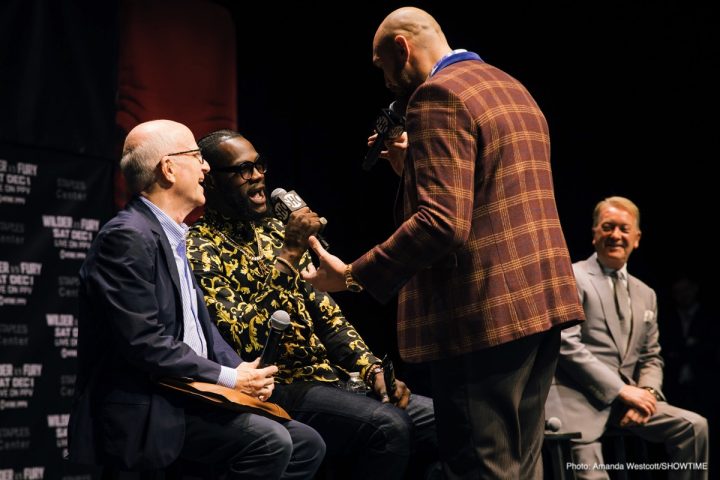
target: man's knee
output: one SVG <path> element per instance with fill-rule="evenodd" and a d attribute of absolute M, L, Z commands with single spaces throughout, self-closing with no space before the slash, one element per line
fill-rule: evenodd
<path fill-rule="evenodd" d="M 390 404 L 380 404 L 372 414 L 371 421 L 376 430 L 371 443 L 381 443 L 387 451 L 401 455 L 409 455 L 410 451 L 413 428 L 412 421 L 405 411 Z"/>
<path fill-rule="evenodd" d="M 269 458 L 273 458 L 282 463 L 288 463 L 293 453 L 293 440 L 289 431 L 282 424 L 275 422 L 268 424 L 268 429 L 262 441 L 264 445 L 261 447 Z"/>
<path fill-rule="evenodd" d="M 686 420 L 690 423 L 693 432 L 693 436 L 698 439 L 706 439 L 708 436 L 708 423 L 706 418 L 700 415 L 693 412 L 687 412 L 692 414 L 687 416 Z"/>
<path fill-rule="evenodd" d="M 326 446 L 325 442 L 318 432 L 306 425 L 297 421 L 292 420 L 284 424 L 292 439 L 293 457 L 296 460 L 307 461 L 307 462 L 320 464 L 326 453 Z"/>
<path fill-rule="evenodd" d="M 681 426 L 671 438 L 686 438 L 691 436 L 697 439 L 706 439 L 708 436 L 708 423 L 705 417 L 689 410 L 677 409 L 675 416 L 676 425 Z"/>

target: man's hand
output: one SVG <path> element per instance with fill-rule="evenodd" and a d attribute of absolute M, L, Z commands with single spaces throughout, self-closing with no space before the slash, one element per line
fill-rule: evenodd
<path fill-rule="evenodd" d="M 407 132 L 403 132 L 400 136 L 392 139 L 385 139 L 385 145 L 388 150 L 383 150 L 379 155 L 380 158 L 387 159 L 393 169 L 398 176 L 402 175 L 403 168 L 408 146 L 408 139 Z M 371 147 L 377 139 L 377 132 L 368 138 L 368 147 Z"/>
<path fill-rule="evenodd" d="M 619 392 L 618 398 L 625 404 L 640 411 L 643 415 L 650 416 L 655 414 L 657 410 L 657 402 L 655 396 L 645 389 L 629 385 L 624 385 Z"/>
<path fill-rule="evenodd" d="M 326 251 L 315 237 L 311 236 L 308 243 L 320 260 L 320 264 L 315 271 L 301 271 L 303 279 L 312 284 L 316 289 L 326 292 L 334 292 L 346 290 L 344 273 L 346 265 L 342 260 Z"/>
<path fill-rule="evenodd" d="M 410 395 L 410 390 L 405 383 L 397 379 L 395 381 L 396 389 L 392 396 L 387 391 L 387 387 L 384 380 L 383 372 L 379 372 L 375 374 L 375 380 L 373 386 L 373 390 L 376 396 L 380 399 L 382 403 L 389 403 L 391 399 L 395 399 L 392 403 L 401 409 L 405 409 L 409 403 Z"/>
<path fill-rule="evenodd" d="M 621 427 L 632 426 L 637 426 L 646 424 L 650 420 L 651 415 L 647 415 L 638 409 L 630 407 L 623 417 L 620 420 L 619 424 Z"/>
<path fill-rule="evenodd" d="M 260 360 L 259 356 L 258 358 L 251 362 L 243 362 L 236 368 L 237 372 L 237 377 L 235 389 L 250 396 L 256 397 L 263 402 L 270 397 L 274 388 L 274 380 L 273 376 L 278 370 L 277 366 L 272 365 L 262 368 L 257 368 Z"/>
<path fill-rule="evenodd" d="M 296 265 L 302 255 L 308 248 L 308 238 L 320 232 L 324 225 L 321 221 L 319 216 L 308 207 L 303 207 L 291 213 L 285 228 L 285 238 L 283 247 L 280 254 L 287 260 Z"/>

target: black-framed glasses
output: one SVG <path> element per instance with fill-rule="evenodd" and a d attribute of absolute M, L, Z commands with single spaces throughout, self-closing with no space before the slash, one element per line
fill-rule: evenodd
<path fill-rule="evenodd" d="M 166 154 L 166 156 L 174 156 L 189 155 L 193 156 L 198 160 L 200 164 L 204 164 L 205 162 L 201 152 L 201 149 L 197 148 L 199 149 L 193 149 L 180 152 L 178 152 Z"/>
<path fill-rule="evenodd" d="M 240 175 L 243 180 L 251 180 L 255 169 L 261 174 L 265 174 L 267 171 L 266 161 L 258 155 L 258 156 L 254 162 L 248 161 L 235 165 L 220 167 L 214 167 L 210 172 L 232 172 Z"/>

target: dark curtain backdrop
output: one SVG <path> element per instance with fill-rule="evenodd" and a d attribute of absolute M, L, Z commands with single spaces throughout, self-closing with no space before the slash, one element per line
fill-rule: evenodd
<path fill-rule="evenodd" d="M 671 281 L 685 271 L 701 279 L 704 296 L 709 302 L 717 289 L 715 239 L 707 231 L 713 223 L 715 177 L 710 173 L 716 154 L 719 58 L 718 15 L 699 2 L 491 2 L 423 1 L 414 3 L 429 10 L 442 26 L 451 46 L 475 51 L 488 62 L 512 74 L 527 86 L 545 113 L 550 126 L 556 199 L 573 262 L 591 255 L 591 213 L 597 201 L 614 194 L 632 198 L 641 208 L 643 237 L 630 262 L 629 270 L 657 290 L 664 309 Z M 369 174 L 359 169 L 378 110 L 393 100 L 383 84 L 382 73 L 371 65 L 371 46 L 376 27 L 389 11 L 406 3 L 393 1 L 354 4 L 342 10 L 299 3 L 279 10 L 261 8 L 258 14 L 232 2 L 226 2 L 238 19 L 239 125 L 258 150 L 270 160 L 269 186 L 296 189 L 315 210 L 329 219 L 325 236 L 342 259 L 351 261 L 392 232 L 391 208 L 398 183 L 388 166 L 379 163 Z M 394 305 L 379 306 L 366 295 L 338 294 L 337 298 L 376 350 L 394 348 Z M 328 15 L 331 21 L 297 21 Z M 283 48 L 268 48 L 270 36 Z M 250 20 L 256 15 L 265 20 L 259 24 Z"/>
<path fill-rule="evenodd" d="M 398 181 L 384 163 L 365 173 L 360 166 L 376 114 L 392 100 L 371 60 L 371 43 L 377 25 L 399 2 L 361 2 L 325 5 L 234 2 L 230 0 L 137 1 L 6 0 L 0 4 L 0 176 L 0 188 L 0 279 L 30 283 L 34 264 L 43 263 L 31 293 L 3 293 L 4 297 L 24 297 L 27 304 L 0 304 L 0 389 L 22 388 L 28 407 L 0 409 L 0 472 L 13 478 L 76 478 L 58 467 L 60 458 L 72 358 L 60 358 L 63 346 L 55 344 L 76 308 L 66 296 L 80 259 L 58 258 L 64 219 L 44 217 L 72 217 L 68 235 L 90 238 L 95 231 L 83 230 L 81 218 L 106 220 L 112 213 L 112 174 L 124 135 L 135 123 L 153 118 L 170 118 L 189 124 L 198 137 L 216 128 L 237 127 L 270 162 L 268 188 L 294 189 L 329 222 L 326 233 L 334 252 L 349 262 L 392 232 L 391 209 Z M 636 201 L 642 210 L 643 238 L 630 263 L 630 271 L 656 289 L 665 305 L 670 283 L 680 272 L 689 272 L 701 280 L 707 304 L 718 286 L 713 235 L 715 179 L 711 173 L 716 154 L 719 20 L 706 2 L 458 2 L 416 2 L 438 18 L 453 48 L 467 48 L 521 80 L 540 104 L 551 126 L 554 177 L 559 210 L 573 261 L 591 254 L 591 208 L 603 197 L 619 193 Z M 336 297 L 375 352 L 395 355 L 395 304 L 380 305 L 366 295 L 343 294 Z M 398 370 L 419 393 L 424 389 L 422 370 L 399 363 Z M 42 364 L 42 377 L 33 377 L 38 364 Z"/>

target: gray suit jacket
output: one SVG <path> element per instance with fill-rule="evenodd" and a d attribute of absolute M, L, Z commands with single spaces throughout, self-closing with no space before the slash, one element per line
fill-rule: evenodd
<path fill-rule="evenodd" d="M 632 330 L 627 349 L 623 355 L 618 343 L 620 328 L 612 288 L 594 253 L 589 259 L 573 264 L 579 295 L 586 317 L 586 322 L 561 331 L 562 343 L 557 371 L 546 405 L 546 418 L 557 417 L 562 421 L 562 431 L 580 431 L 583 435 L 583 441 L 592 441 L 600 437 L 604 431 L 611 411 L 611 407 L 623 385 L 628 384 L 651 387 L 661 392 L 663 362 L 660 354 L 656 294 L 652 289 L 635 277 L 628 275 L 628 286 L 632 307 Z"/>

